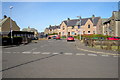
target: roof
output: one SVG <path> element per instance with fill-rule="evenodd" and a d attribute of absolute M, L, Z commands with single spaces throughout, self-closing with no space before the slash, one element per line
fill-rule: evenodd
<path fill-rule="evenodd" d="M 102 24 L 108 20 L 108 18 L 102 18 Z"/>
<path fill-rule="evenodd" d="M 23 28 L 22 31 L 34 32 L 37 31 L 35 28 Z"/>
<path fill-rule="evenodd" d="M 120 11 L 113 11 L 112 15 L 113 16 L 107 19 L 107 20 L 102 23 L 105 24 L 111 21 L 111 20 L 120 21 Z"/>
<path fill-rule="evenodd" d="M 0 19 L 0 27 L 2 27 L 2 24 L 9 18 L 11 17 L 6 17 L 8 18 Z"/>
<path fill-rule="evenodd" d="M 61 27 L 59 25 L 55 26 L 57 25 L 53 26 L 51 26 L 48 28 L 45 29 L 56 29 Z"/>
<path fill-rule="evenodd" d="M 94 26 L 96 26 L 100 18 L 101 17 L 94 17 L 94 19 L 91 18 L 93 17 L 90 18 L 82 18 L 81 21 L 81 25 L 85 25 L 88 20 L 89 19 L 93 22 Z M 68 26 L 73 26 L 80 25 L 80 20 L 78 19 L 74 19 L 70 20 L 68 20 L 62 21 Z"/>
<path fill-rule="evenodd" d="M 120 11 L 113 11 L 113 15 L 115 19 L 116 20 L 120 20 Z"/>

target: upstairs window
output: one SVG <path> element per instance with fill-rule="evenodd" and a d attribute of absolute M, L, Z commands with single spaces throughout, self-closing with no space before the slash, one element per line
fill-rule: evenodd
<path fill-rule="evenodd" d="M 88 28 L 90 28 L 90 25 L 88 25 Z"/>
<path fill-rule="evenodd" d="M 65 30 L 65 27 L 63 25 L 63 30 Z"/>
<path fill-rule="evenodd" d="M 72 29 L 74 29 L 74 26 L 72 26 Z"/>

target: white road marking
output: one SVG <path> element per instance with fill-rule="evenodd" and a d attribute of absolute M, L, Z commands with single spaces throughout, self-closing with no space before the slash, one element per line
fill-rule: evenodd
<path fill-rule="evenodd" d="M 54 54 L 60 54 L 58 53 L 51 53 Z"/>
<path fill-rule="evenodd" d="M 73 53 L 63 53 L 66 55 L 73 55 Z"/>
<path fill-rule="evenodd" d="M 98 56 L 95 54 L 88 54 L 88 56 Z"/>
<path fill-rule="evenodd" d="M 108 55 L 102 55 L 100 56 L 109 57 L 109 55 Z"/>
<path fill-rule="evenodd" d="M 44 53 L 40 53 L 43 54 L 50 54 L 50 52 L 42 52 Z"/>
<path fill-rule="evenodd" d="M 24 54 L 30 54 L 32 52 L 21 52 Z"/>
<path fill-rule="evenodd" d="M 76 55 L 84 55 L 86 54 L 80 53 L 76 53 Z"/>
<path fill-rule="evenodd" d="M 40 54 L 40 52 L 34 52 L 31 54 Z"/>

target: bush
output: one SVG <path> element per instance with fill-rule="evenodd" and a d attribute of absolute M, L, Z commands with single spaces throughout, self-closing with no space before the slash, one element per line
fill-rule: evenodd
<path fill-rule="evenodd" d="M 58 33 L 54 33 L 52 34 L 47 34 L 50 35 L 58 35 Z"/>
<path fill-rule="evenodd" d="M 96 38 L 100 39 L 101 38 L 105 38 L 106 40 L 107 37 L 111 37 L 113 36 L 109 36 L 100 34 L 91 34 L 87 35 L 82 35 L 82 37 L 87 38 Z"/>

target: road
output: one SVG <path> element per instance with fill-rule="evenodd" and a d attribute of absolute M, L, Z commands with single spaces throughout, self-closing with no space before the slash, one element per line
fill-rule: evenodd
<path fill-rule="evenodd" d="M 32 43 L 25 45 L 16 46 L 16 47 L 3 48 L 3 71 L 2 69 L 3 74 L 3 78 L 117 78 L 118 76 L 118 56 L 108 55 L 92 53 L 93 52 L 88 52 L 81 50 L 76 47 L 76 41 L 74 42 L 68 42 L 65 40 L 41 40 L 36 43 Z"/>

